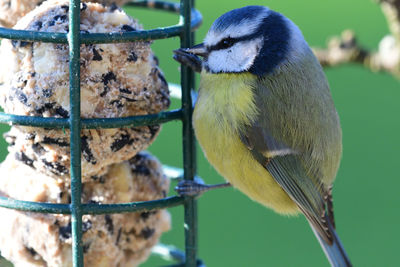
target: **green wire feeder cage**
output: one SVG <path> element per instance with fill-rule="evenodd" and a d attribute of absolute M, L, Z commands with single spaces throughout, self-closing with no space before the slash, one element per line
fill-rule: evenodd
<path fill-rule="evenodd" d="M 170 207 L 184 204 L 185 246 L 185 253 L 168 246 L 158 246 L 152 251 L 179 262 L 176 266 L 184 266 L 191 267 L 204 265 L 197 258 L 197 209 L 196 200 L 192 197 L 173 196 L 151 201 L 116 204 L 81 204 L 81 140 L 80 135 L 81 129 L 133 127 L 163 123 L 174 120 L 182 120 L 183 164 L 183 179 L 193 180 L 196 172 L 195 144 L 194 135 L 191 123 L 192 103 L 191 91 L 194 86 L 194 74 L 189 68 L 182 66 L 181 75 L 182 103 L 180 109 L 151 115 L 101 119 L 80 119 L 80 44 L 131 42 L 141 40 L 150 40 L 161 39 L 179 36 L 181 47 L 189 47 L 193 45 L 193 31 L 201 24 L 202 18 L 200 13 L 193 8 L 194 0 L 181 0 L 180 4 L 160 1 L 137 1 L 126 4 L 132 6 L 147 7 L 180 14 L 180 22 L 176 25 L 144 31 L 86 34 L 88 33 L 80 33 L 80 0 L 70 0 L 69 17 L 69 34 L 17 30 L 0 28 L 0 38 L 28 41 L 34 41 L 69 44 L 70 118 L 49 118 L 26 116 L 22 116 L 0 113 L 0 122 L 6 124 L 32 126 L 46 128 L 70 128 L 71 147 L 70 151 L 71 159 L 70 171 L 71 175 L 71 204 L 60 204 L 40 203 L 16 200 L 0 196 L 0 207 L 24 211 L 59 214 L 71 214 L 72 228 L 72 254 L 74 267 L 83 267 L 82 226 L 82 216 L 86 214 L 104 214 L 128 212 L 138 212 Z M 170 170 L 167 166 L 166 170 Z"/>

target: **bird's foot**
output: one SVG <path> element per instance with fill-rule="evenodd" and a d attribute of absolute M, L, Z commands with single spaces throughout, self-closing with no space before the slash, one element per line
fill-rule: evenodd
<path fill-rule="evenodd" d="M 200 178 L 195 176 L 195 180 L 181 180 L 175 188 L 175 190 L 179 195 L 184 196 L 189 196 L 193 197 L 198 196 L 202 194 L 207 191 L 218 188 L 222 188 L 232 186 L 228 183 L 211 185 L 204 184 L 204 181 Z"/>
<path fill-rule="evenodd" d="M 173 51 L 174 53 L 173 58 L 181 64 L 191 68 L 193 71 L 197 72 L 201 72 L 202 68 L 202 60 L 197 56 L 193 54 L 186 52 L 185 49 L 178 49 Z"/>

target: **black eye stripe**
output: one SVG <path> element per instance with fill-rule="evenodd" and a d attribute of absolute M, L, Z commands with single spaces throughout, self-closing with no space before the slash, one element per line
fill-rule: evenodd
<path fill-rule="evenodd" d="M 239 42 L 242 41 L 248 41 L 258 36 L 255 34 L 251 34 L 249 35 L 248 35 L 236 38 L 228 37 L 223 39 L 216 44 L 207 48 L 208 51 L 214 51 L 219 50 L 226 49 L 233 46 L 234 44 Z"/>
<path fill-rule="evenodd" d="M 239 39 L 235 38 L 234 38 L 229 37 L 225 38 L 220 41 L 215 45 L 214 45 L 209 48 L 210 52 L 212 50 L 219 50 L 226 49 L 234 45 L 238 40 Z"/>
<path fill-rule="evenodd" d="M 236 41 L 235 39 L 229 37 L 227 38 L 226 38 L 220 41 L 217 45 L 218 48 L 221 49 L 225 49 L 230 47 L 234 45 Z"/>

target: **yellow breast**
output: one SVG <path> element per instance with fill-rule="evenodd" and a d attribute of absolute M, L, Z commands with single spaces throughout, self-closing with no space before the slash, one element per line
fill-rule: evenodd
<path fill-rule="evenodd" d="M 251 86 L 252 74 L 211 74 L 203 72 L 201 78 L 200 90 L 193 116 L 193 123 L 196 135 L 206 157 L 219 173 L 233 185 L 254 200 L 273 209 L 278 212 L 288 214 L 298 212 L 298 209 L 296 205 L 275 181 L 263 166 L 254 160 L 250 152 L 247 148 L 241 141 L 238 134 L 240 127 L 251 122 L 257 116 L 257 109 L 254 103 L 254 98 Z"/>

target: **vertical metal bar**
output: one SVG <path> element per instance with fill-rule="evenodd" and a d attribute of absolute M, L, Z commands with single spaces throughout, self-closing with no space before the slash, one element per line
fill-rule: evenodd
<path fill-rule="evenodd" d="M 70 93 L 70 116 L 69 120 L 70 126 L 70 149 L 71 163 L 70 167 L 71 177 L 71 213 L 72 235 L 72 244 L 73 266 L 76 267 L 83 267 L 82 232 L 82 219 L 81 196 L 81 191 L 82 187 L 81 182 L 81 142 L 80 133 L 81 129 L 80 110 L 80 35 L 80 0 L 70 0 L 69 17 L 69 31 L 68 35 L 69 51 L 69 71 Z"/>
<path fill-rule="evenodd" d="M 194 133 L 191 122 L 193 109 L 191 94 L 191 90 L 194 86 L 194 73 L 189 67 L 182 66 L 181 78 L 182 94 L 182 109 L 184 113 L 183 118 L 183 157 L 184 179 L 189 180 L 193 180 L 196 172 L 196 157 Z M 185 246 L 186 261 L 185 266 L 188 267 L 196 267 L 197 251 L 197 201 L 192 197 L 187 197 L 184 207 Z M 181 19 L 184 23 L 181 35 L 181 47 L 191 47 L 193 44 L 193 40 L 191 30 L 191 16 L 192 0 L 181 0 Z"/>

